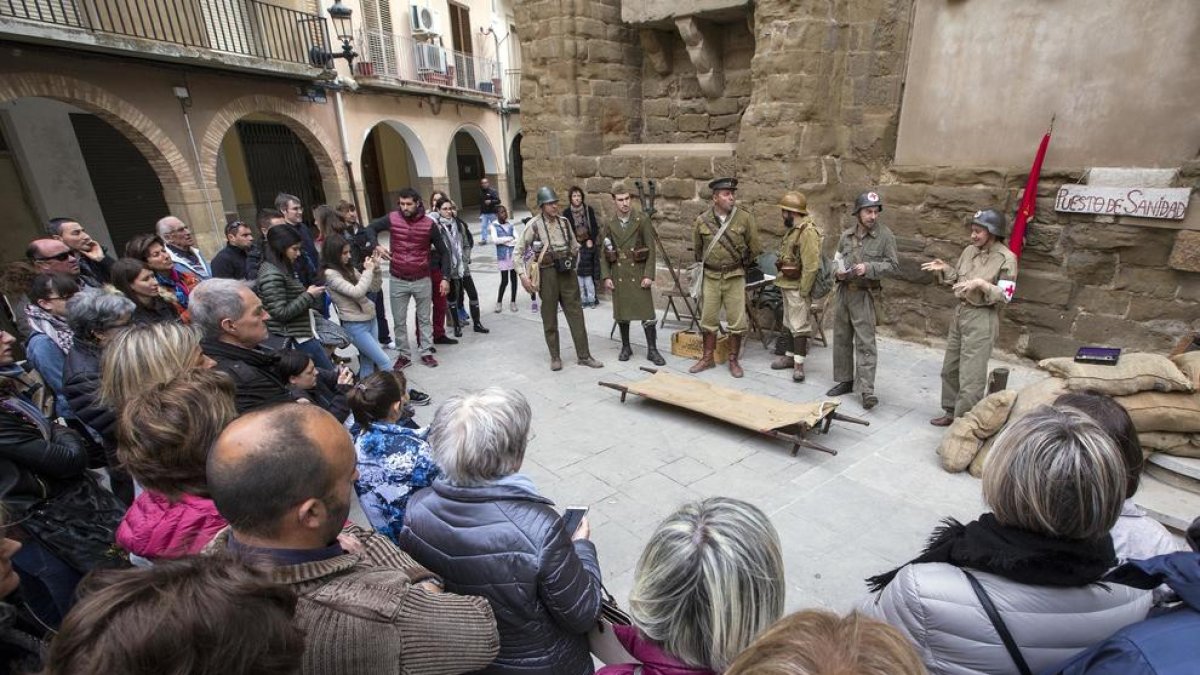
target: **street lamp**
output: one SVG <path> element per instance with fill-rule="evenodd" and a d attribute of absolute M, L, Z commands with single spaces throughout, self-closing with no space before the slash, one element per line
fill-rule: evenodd
<path fill-rule="evenodd" d="M 352 45 L 353 38 L 352 9 L 344 5 L 341 0 L 336 0 L 327 11 L 333 25 L 334 32 L 341 41 L 341 53 L 328 53 L 326 59 L 342 58 L 347 60 L 348 67 L 352 67 L 354 59 L 358 56 Z"/>

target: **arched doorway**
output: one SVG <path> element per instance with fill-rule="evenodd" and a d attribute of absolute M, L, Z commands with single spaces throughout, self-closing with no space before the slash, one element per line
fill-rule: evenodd
<path fill-rule="evenodd" d="M 305 208 L 305 220 L 312 222 L 311 208 L 326 203 L 326 193 L 321 171 L 304 141 L 286 124 L 266 114 L 251 114 L 238 119 L 226 132 L 217 155 L 216 179 L 226 217 L 235 216 L 246 222 L 253 222 L 257 211 L 263 208 L 273 208 L 276 196 L 281 192 L 298 196 Z"/>
<path fill-rule="evenodd" d="M 109 113 L 101 113 L 82 102 L 68 102 L 52 98 L 31 96 L 11 99 L 0 103 L 0 201 L 6 205 L 6 227 L 0 229 L 0 256 L 6 261 L 21 258 L 29 240 L 44 235 L 44 223 L 51 217 L 70 217 L 82 223 L 93 237 L 119 256 L 126 242 L 137 234 L 153 230 L 153 223 L 171 212 L 157 168 L 148 160 L 140 146 L 150 145 L 141 137 L 137 145 L 126 133 L 108 121 Z"/>
<path fill-rule="evenodd" d="M 481 200 L 480 179 L 486 176 L 495 181 L 499 172 L 496 160 L 496 156 L 482 131 L 477 127 L 467 125 L 462 127 L 455 133 L 448 152 L 447 163 L 447 175 L 449 179 L 451 195 L 457 196 L 460 207 L 476 209 L 480 206 Z"/>
<path fill-rule="evenodd" d="M 392 209 L 398 192 L 407 187 L 415 188 L 422 195 L 426 195 L 433 185 L 430 176 L 431 168 L 423 146 L 414 132 L 404 124 L 388 119 L 372 127 L 363 143 L 360 164 L 365 196 L 365 208 L 369 217 L 379 217 Z"/>
<path fill-rule="evenodd" d="M 523 173 L 523 160 L 521 152 L 521 145 L 523 138 L 523 133 L 518 133 L 512 141 L 510 152 L 510 165 L 511 169 L 510 182 L 513 195 L 513 203 L 523 203 L 527 196 Z"/>

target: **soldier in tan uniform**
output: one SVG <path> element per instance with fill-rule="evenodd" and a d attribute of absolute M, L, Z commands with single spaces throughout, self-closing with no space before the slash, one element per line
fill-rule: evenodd
<path fill-rule="evenodd" d="M 600 369 L 604 364 L 591 357 L 575 269 L 579 245 L 568 221 L 559 215 L 557 196 L 551 188 L 544 186 L 537 191 L 538 215 L 530 220 L 515 245 L 515 265 L 523 287 L 531 294 L 536 293 L 541 296 L 540 310 L 546 342 L 551 358 L 551 370 L 558 371 L 562 369 L 559 346 L 557 310 L 561 302 L 574 344 L 579 365 Z M 530 272 L 535 265 L 538 269 L 539 283 L 535 287 L 530 278 Z M 527 260 L 523 253 L 530 249 L 533 253 Z"/>
<path fill-rule="evenodd" d="M 656 271 L 653 225 L 646 214 L 632 211 L 632 194 L 626 186 L 620 185 L 612 192 L 617 215 L 601 226 L 599 237 L 601 244 L 600 269 L 604 287 L 612 293 L 614 318 L 620 331 L 622 347 L 618 359 L 627 362 L 632 355 L 630 340 L 630 321 L 641 321 L 648 345 L 647 359 L 659 366 L 665 365 L 665 359 L 657 349 L 655 310 L 651 291 Z"/>
<path fill-rule="evenodd" d="M 703 356 L 688 370 L 693 374 L 716 366 L 714 355 L 720 323 L 720 312 L 724 309 L 731 338 L 729 364 L 730 375 L 738 379 L 745 373 L 739 363 L 742 340 L 748 328 L 745 303 L 745 267 L 756 259 L 761 251 L 756 223 L 751 214 L 734 206 L 738 180 L 732 178 L 721 178 L 708 183 L 712 193 L 712 207 L 696 218 L 693 231 L 693 248 L 696 261 L 703 264 L 702 304 L 700 326 L 703 339 Z"/>
<path fill-rule="evenodd" d="M 833 377 L 839 383 L 827 392 L 827 396 L 839 396 L 857 389 L 861 392 L 863 408 L 869 410 L 879 403 L 874 391 L 877 356 L 876 336 L 877 314 L 876 306 L 881 287 L 880 279 L 895 274 L 899 267 L 895 238 L 890 229 L 877 221 L 883 206 L 879 194 L 870 190 L 856 198 L 854 213 L 857 225 L 841 234 L 838 245 L 839 268 L 837 274 L 836 311 L 833 342 Z"/>
<path fill-rule="evenodd" d="M 999 309 L 1009 302 L 1015 289 L 1017 259 L 1003 242 L 1008 233 L 1005 216 L 997 210 L 976 211 L 970 224 L 970 242 L 953 268 L 939 258 L 923 264 L 921 269 L 934 272 L 940 282 L 951 286 L 959 302 L 949 329 L 948 343 L 941 374 L 942 381 L 941 404 L 945 414 L 930 421 L 934 426 L 947 426 L 973 408 L 985 395 L 989 359 L 998 330 Z"/>
<path fill-rule="evenodd" d="M 793 369 L 793 381 L 802 383 L 805 379 L 804 364 L 812 329 L 810 314 L 812 289 L 820 264 L 821 236 L 816 225 L 807 211 L 807 201 L 804 194 L 797 192 L 787 192 L 779 203 L 786 231 L 780 244 L 776 266 L 778 274 L 773 284 L 782 291 L 784 328 L 789 332 L 781 338 L 786 342 L 785 353 L 772 361 L 771 368 L 776 370 Z"/>

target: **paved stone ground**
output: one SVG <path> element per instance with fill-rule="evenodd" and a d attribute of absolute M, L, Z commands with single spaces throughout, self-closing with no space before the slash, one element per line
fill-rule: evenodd
<path fill-rule="evenodd" d="M 431 394 L 436 402 L 455 392 L 495 385 L 518 388 L 533 405 L 533 435 L 523 469 L 558 506 L 589 505 L 592 537 L 598 548 L 607 588 L 625 604 L 638 556 L 658 522 L 684 501 L 716 495 L 746 499 L 768 512 L 782 540 L 788 586 L 787 611 L 817 605 L 845 611 L 866 593 L 862 579 L 913 558 L 942 516 L 970 519 L 982 510 L 979 481 L 965 474 L 950 475 L 939 468 L 935 451 L 942 432 L 927 421 L 938 414 L 941 350 L 881 338 L 877 384 L 880 406 L 863 412 L 857 394 L 843 397 L 842 411 L 871 421 L 869 428 L 836 422 L 830 433 L 817 439 L 840 453 L 836 456 L 804 449 L 794 459 L 787 444 L 701 416 L 633 396 L 622 405 L 617 391 L 597 386 L 598 381 L 620 382 L 644 377 L 644 339 L 635 329 L 635 357 L 624 364 L 616 360 L 619 342 L 609 339 L 611 304 L 585 310 L 592 351 L 606 366 L 598 370 L 576 366 L 565 322 L 560 315 L 565 368 L 559 373 L 550 372 L 539 316 L 531 312 L 528 294 L 518 293 L 519 313 L 492 313 L 499 284 L 492 246 L 475 248 L 473 276 L 480 291 L 488 336 L 467 331 L 459 345 L 439 347 L 437 369 L 415 364 L 406 371 L 412 385 Z M 747 376 L 734 381 L 723 366 L 698 375 L 717 384 L 791 401 L 816 401 L 832 385 L 830 348 L 814 347 L 808 360 L 808 382 L 794 385 L 788 372 L 769 370 L 770 356 L 757 341 L 748 341 L 743 361 Z M 1010 388 L 1041 378 L 1031 367 L 994 360 L 992 366 L 1011 367 Z M 668 354 L 670 323 L 659 339 L 670 371 L 685 373 L 692 362 Z M 436 407 L 418 408 L 418 423 L 428 423 Z"/>

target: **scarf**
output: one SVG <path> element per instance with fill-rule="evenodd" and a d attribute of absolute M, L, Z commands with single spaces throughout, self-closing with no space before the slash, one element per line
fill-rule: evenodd
<path fill-rule="evenodd" d="M 463 253 L 462 241 L 456 218 L 444 218 L 438 215 L 438 223 L 442 230 L 450 250 L 451 262 L 451 278 L 459 279 L 464 276 Z"/>
<path fill-rule="evenodd" d="M 994 574 L 1022 584 L 1064 587 L 1082 586 L 1099 581 L 1117 562 L 1111 537 L 1107 535 L 1100 539 L 1089 541 L 1061 539 L 1000 524 L 992 513 L 985 513 L 977 520 L 964 525 L 949 517 L 933 533 L 923 553 L 906 564 L 941 562 Z M 887 586 L 904 565 L 891 571 L 866 579 L 869 589 L 875 593 Z"/>
<path fill-rule="evenodd" d="M 31 303 L 25 307 L 28 322 L 33 332 L 38 332 L 44 334 L 52 340 L 64 354 L 69 354 L 74 337 L 73 332 L 62 317 L 54 315 L 35 304 Z"/>
<path fill-rule="evenodd" d="M 176 302 L 180 307 L 187 308 L 188 304 L 188 289 L 181 274 L 176 270 L 172 269 L 168 273 L 164 274 L 160 272 L 155 273 L 156 278 L 160 285 L 162 287 L 174 296 Z"/>

